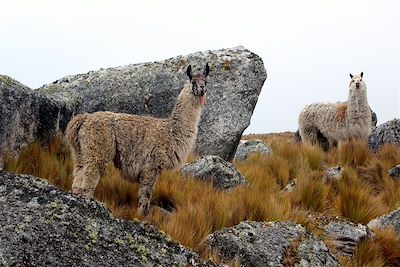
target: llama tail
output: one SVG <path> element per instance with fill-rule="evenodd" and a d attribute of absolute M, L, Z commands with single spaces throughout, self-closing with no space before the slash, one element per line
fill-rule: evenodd
<path fill-rule="evenodd" d="M 86 119 L 88 115 L 89 114 L 79 114 L 71 119 L 67 126 L 66 130 L 65 131 L 65 136 L 68 142 L 69 142 L 76 154 L 80 154 L 80 141 L 79 143 L 78 133 L 80 128 Z"/>

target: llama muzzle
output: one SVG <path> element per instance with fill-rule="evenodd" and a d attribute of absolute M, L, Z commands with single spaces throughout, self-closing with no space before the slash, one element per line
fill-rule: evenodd
<path fill-rule="evenodd" d="M 200 95 L 198 99 L 199 100 L 199 104 L 203 106 L 204 105 L 206 104 L 206 100 L 205 95 Z"/>

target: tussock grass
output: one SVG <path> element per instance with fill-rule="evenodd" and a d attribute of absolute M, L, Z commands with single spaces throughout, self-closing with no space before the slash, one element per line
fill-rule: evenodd
<path fill-rule="evenodd" d="M 367 146 L 367 143 L 359 141 L 348 141 L 340 143 L 338 149 L 339 161 L 341 165 L 346 165 L 354 167 L 357 166 L 364 166 L 369 162 L 367 161 L 371 158 L 371 154 Z"/>
<path fill-rule="evenodd" d="M 291 198 L 293 203 L 300 206 L 304 209 L 312 211 L 324 212 L 327 206 L 328 188 L 321 180 L 322 173 L 314 171 L 307 175 L 302 176 L 298 180 L 296 188 L 291 194 Z"/>
<path fill-rule="evenodd" d="M 366 223 L 373 218 L 397 208 L 400 204 L 400 182 L 388 177 L 387 170 L 400 162 L 400 148 L 393 146 L 384 146 L 375 153 L 369 152 L 365 144 L 358 142 L 347 142 L 326 152 L 317 147 L 298 144 L 293 141 L 293 135 L 285 133 L 276 137 L 259 135 L 255 137 L 266 141 L 274 152 L 270 155 L 254 154 L 244 161 L 234 162 L 235 166 L 249 180 L 249 186 L 242 186 L 228 192 L 214 190 L 211 183 L 198 181 L 177 171 L 167 171 L 156 181 L 152 202 L 153 208 L 149 216 L 143 219 L 153 224 L 183 244 L 201 252 L 203 256 L 212 256 L 209 252 L 203 251 L 201 244 L 207 235 L 222 228 L 233 226 L 245 220 L 267 221 L 272 220 L 291 220 L 304 225 L 311 231 L 319 231 L 310 213 L 320 213 L 325 216 L 341 216 L 358 223 Z M 71 191 L 72 177 L 72 161 L 69 149 L 59 134 L 48 144 L 42 145 L 38 142 L 28 145 L 17 158 L 8 157 L 5 166 L 7 171 L 30 174 L 46 179 L 51 183 L 67 191 Z M 116 217 L 131 220 L 137 218 L 136 209 L 138 184 L 123 180 L 119 171 L 110 164 L 104 177 L 102 177 L 95 191 L 95 198 L 105 203 Z M 354 258 L 350 260 L 340 259 L 345 266 L 383 266 L 398 265 L 399 237 L 390 231 L 377 231 L 377 236 L 374 241 L 368 240 L 359 243 Z M 331 181 L 324 183 L 321 179 L 325 168 L 339 165 L 345 168 L 340 181 Z M 298 182 L 294 192 L 286 192 L 282 189 L 294 178 Z M 196 158 L 191 154 L 190 161 Z"/>
<path fill-rule="evenodd" d="M 40 142 L 35 142 L 29 145 L 15 158 L 10 156 L 6 158 L 5 169 L 10 172 L 29 174 L 45 179 L 56 186 L 65 190 L 69 190 L 72 185 L 72 160 L 69 149 L 61 134 L 57 134 L 47 145 L 41 145 Z"/>
<path fill-rule="evenodd" d="M 366 224 L 372 219 L 381 215 L 385 213 L 387 210 L 380 199 L 372 195 L 369 190 L 361 186 L 353 185 L 354 186 L 341 185 L 339 191 L 339 195 L 337 199 L 336 207 L 337 211 L 340 215 L 349 219 L 354 222 Z"/>

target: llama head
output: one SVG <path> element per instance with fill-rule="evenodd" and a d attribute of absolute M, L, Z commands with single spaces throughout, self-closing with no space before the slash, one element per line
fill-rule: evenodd
<path fill-rule="evenodd" d="M 362 73 L 358 75 L 354 75 L 350 74 L 351 79 L 350 84 L 350 90 L 365 90 L 366 88 L 365 84 L 363 80 L 363 72 L 360 72 Z"/>
<path fill-rule="evenodd" d="M 210 68 L 209 67 L 208 63 L 207 63 L 202 74 L 193 75 L 191 65 L 188 66 L 187 70 L 187 74 L 189 78 L 192 85 L 192 92 L 194 96 L 198 98 L 199 102 L 201 105 L 205 104 L 205 95 L 207 91 L 206 84 L 207 84 L 207 80 L 206 79 L 209 73 Z"/>

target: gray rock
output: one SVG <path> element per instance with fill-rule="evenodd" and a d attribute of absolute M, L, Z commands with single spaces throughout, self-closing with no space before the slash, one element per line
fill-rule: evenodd
<path fill-rule="evenodd" d="M 340 166 L 335 166 L 337 167 L 332 167 L 325 170 L 323 176 L 322 175 L 322 180 L 325 182 L 332 180 L 340 180 L 343 170 Z"/>
<path fill-rule="evenodd" d="M 294 179 L 288 183 L 283 190 L 283 191 L 288 192 L 293 192 L 296 187 L 297 181 L 297 179 Z"/>
<path fill-rule="evenodd" d="M 6 154 L 16 155 L 26 144 L 34 140 L 47 140 L 59 130 L 65 128 L 72 114 L 74 112 L 62 103 L 49 99 L 38 92 L 32 90 L 11 78 L 0 74 L 0 158 Z"/>
<path fill-rule="evenodd" d="M 0 266 L 190 266 L 216 266 L 211 263 L 202 262 L 197 254 L 174 241 L 151 225 L 142 223 L 114 219 L 104 206 L 97 202 L 73 196 L 50 185 L 44 180 L 30 176 L 0 172 Z"/>
<path fill-rule="evenodd" d="M 369 137 L 368 142 L 369 148 L 372 150 L 376 150 L 384 144 L 391 144 L 395 145 L 400 146 L 400 119 L 395 119 L 380 125 L 373 130 Z"/>
<path fill-rule="evenodd" d="M 223 190 L 228 190 L 242 184 L 247 184 L 247 180 L 237 171 L 233 164 L 224 160 L 218 156 L 210 156 L 204 156 L 196 160 L 190 164 L 186 164 L 182 169 L 182 172 L 189 174 L 198 179 L 202 181 L 212 181 L 213 185 L 216 189 Z"/>
<path fill-rule="evenodd" d="M 341 266 L 334 256 L 331 254 L 325 244 L 307 231 L 303 226 L 292 222 L 261 222 L 245 221 L 233 227 L 220 230 L 206 237 L 203 247 L 208 250 L 212 251 L 216 251 L 217 255 L 225 262 L 230 262 L 238 258 L 241 266 L 250 266 L 254 267 L 263 266 Z"/>
<path fill-rule="evenodd" d="M 360 224 L 357 225 L 351 222 L 339 221 L 334 221 L 324 226 L 324 230 L 327 237 L 335 247 L 336 250 L 344 256 L 350 258 L 353 254 L 355 250 L 357 243 L 362 239 L 371 237 L 371 233 L 367 226 Z"/>
<path fill-rule="evenodd" d="M 375 112 L 371 109 L 371 116 L 372 122 L 371 120 L 372 124 L 371 123 L 372 127 L 376 127 L 377 123 L 378 119 L 377 121 L 377 116 Z"/>
<path fill-rule="evenodd" d="M 388 214 L 383 215 L 370 221 L 367 225 L 370 228 L 384 228 L 393 227 L 400 235 L 400 208 Z"/>
<path fill-rule="evenodd" d="M 259 153 L 264 155 L 268 155 L 272 152 L 270 148 L 261 140 L 241 140 L 237 148 L 234 160 L 244 160 L 250 155 L 254 153 Z"/>
<path fill-rule="evenodd" d="M 400 180 L 400 164 L 399 164 L 395 166 L 388 171 L 388 175 L 393 178 L 397 180 Z"/>
<path fill-rule="evenodd" d="M 76 107 L 78 112 L 92 112 L 106 110 L 110 111 L 153 116 L 158 117 L 166 117 L 170 115 L 177 97 L 187 79 L 185 72 L 190 63 L 195 69 L 202 70 L 207 61 L 210 65 L 211 69 L 208 79 L 207 103 L 204 107 L 194 151 L 199 155 L 217 155 L 229 161 L 233 159 L 238 144 L 243 132 L 248 126 L 260 92 L 267 75 L 261 58 L 255 54 L 242 47 L 235 48 L 212 51 L 199 52 L 185 56 L 181 56 L 158 62 L 129 65 L 115 68 L 104 69 L 83 74 L 65 77 L 51 84 L 44 86 L 38 90 L 52 99 L 66 103 L 67 106 Z"/>

